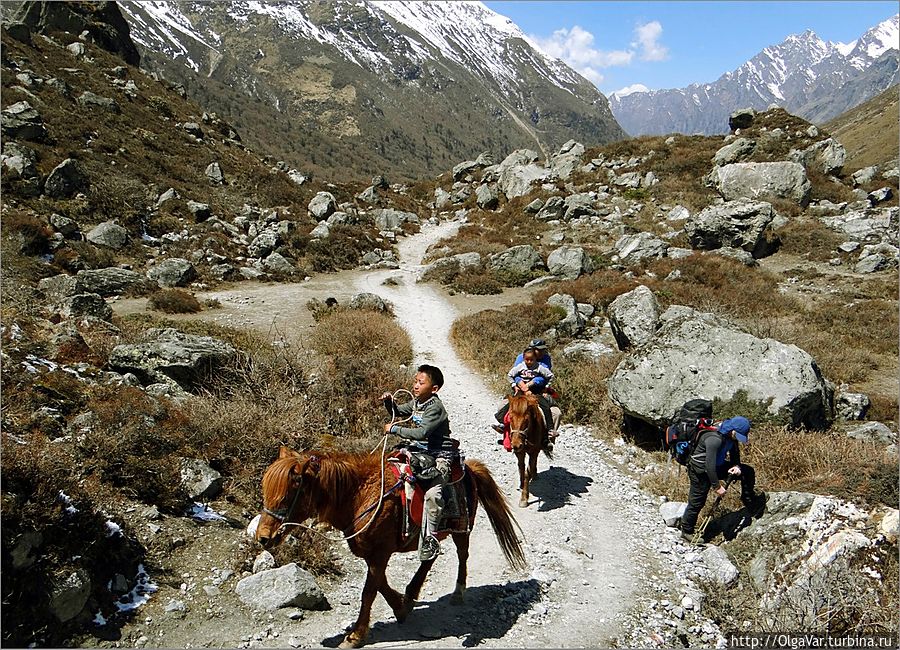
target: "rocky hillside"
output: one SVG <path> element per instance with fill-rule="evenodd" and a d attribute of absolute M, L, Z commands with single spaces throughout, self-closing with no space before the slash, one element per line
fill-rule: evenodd
<path fill-rule="evenodd" d="M 485 150 L 496 156 L 523 146 L 550 151 L 572 137 L 593 145 L 624 137 L 603 96 L 590 83 L 559 61 L 542 55 L 513 23 L 478 3 L 360 2 L 334 0 L 327 2 L 260 3 L 126 2 L 120 3 L 147 68 L 181 83 L 192 97 L 232 122 L 250 143 L 306 170 L 362 174 L 388 173 L 412 177 L 436 173 Z"/>
<path fill-rule="evenodd" d="M 316 614 L 297 610 L 259 626 L 259 614 L 237 602 L 236 583 L 254 573 L 254 552 L 242 531 L 259 507 L 259 478 L 279 443 L 299 448 L 321 445 L 369 451 L 380 422 L 371 396 L 405 381 L 413 346 L 378 297 L 364 294 L 339 305 L 321 299 L 289 313 L 297 338 L 288 341 L 274 324 L 267 336 L 212 323 L 224 297 L 209 290 L 274 289 L 255 316 L 273 323 L 269 306 L 319 272 L 398 267 L 396 242 L 425 223 L 460 222 L 457 234 L 432 247 L 422 278 L 466 299 L 518 287 L 532 302 L 479 312 L 455 327 L 456 344 L 478 371 L 503 372 L 512 342 L 542 335 L 551 345 L 567 422 L 589 425 L 630 478 L 660 498 L 683 498 L 684 482 L 658 461 L 659 426 L 679 401 L 699 395 L 714 399 L 717 413 L 752 417 L 755 435 L 747 456 L 770 495 L 770 511 L 723 548 L 748 588 L 728 592 L 734 574 L 717 551 L 689 554 L 704 578 L 720 571 L 723 594 L 701 602 L 702 594 L 650 591 L 632 645 L 716 644 L 718 631 L 699 622 L 710 612 L 723 630 L 799 629 L 843 592 L 835 630 L 879 631 L 896 609 L 895 579 L 898 358 L 897 332 L 898 173 L 895 147 L 881 153 L 879 167 L 848 166 L 845 148 L 833 134 L 781 109 L 736 112 L 730 135 L 649 137 L 590 147 L 571 139 L 545 156 L 530 148 L 454 161 L 434 180 L 392 184 L 381 174 L 362 184 L 338 176 L 311 180 L 286 161 L 259 156 L 233 125 L 139 67 L 115 4 L 50 3 L 2 29 L 2 316 L 2 630 L 4 645 L 153 645 L 151 637 L 198 645 L 196 622 L 218 631 L 223 621 L 250 620 L 249 627 L 229 628 L 231 643 L 277 645 Z M 283 548 L 272 561 L 298 563 L 332 585 L 343 613 L 358 595 L 325 544 L 315 537 Z M 557 615 L 554 607 L 510 606 L 511 645 L 527 644 L 530 621 Z M 678 540 L 642 545 L 640 561 L 688 552 Z M 582 584 L 555 585 L 545 574 L 533 589 L 583 601 Z M 609 483 L 560 470 L 556 476 L 579 491 Z M 809 608 L 791 609 L 813 580 L 818 591 Z M 137 313 L 115 313 L 128 296 L 146 297 Z M 133 613 L 158 589 L 152 615 Z M 164 311 L 200 312 L 194 317 L 164 318 Z M 596 519 L 568 515 L 568 527 Z M 240 318 L 247 298 L 228 306 Z M 729 611 L 715 612 L 716 602 L 736 603 Z M 835 583 L 821 567 L 841 569 Z M 324 633 L 296 641 L 317 644 Z"/>
<path fill-rule="evenodd" d="M 869 99 L 898 83 L 898 51 L 900 35 L 900 16 L 895 16 L 870 29 L 851 44 L 825 42 L 812 31 L 790 36 L 780 44 L 766 48 L 736 70 L 726 73 L 713 83 L 697 83 L 681 89 L 657 90 L 610 97 L 611 108 L 626 132 L 633 135 L 679 133 L 724 133 L 727 115 L 737 107 L 751 107 L 759 110 L 775 104 L 816 124 L 820 124 Z"/>

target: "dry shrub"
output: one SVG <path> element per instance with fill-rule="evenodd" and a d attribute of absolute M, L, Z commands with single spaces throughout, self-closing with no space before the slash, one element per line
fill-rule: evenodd
<path fill-rule="evenodd" d="M 898 406 L 898 398 L 896 394 L 890 395 L 886 395 L 870 394 L 870 406 L 867 417 L 871 420 L 896 424 L 898 420 L 898 410 L 900 410 L 900 406 Z"/>
<path fill-rule="evenodd" d="M 560 406 L 563 410 L 563 417 L 566 422 L 591 425 L 604 439 L 612 439 L 619 434 L 621 427 L 621 409 L 611 401 L 605 388 L 606 381 L 617 366 L 623 354 L 604 355 L 600 360 L 581 358 L 570 359 L 558 355 L 554 363 L 554 384 L 560 395 Z"/>
<path fill-rule="evenodd" d="M 319 239 L 310 239 L 306 236 L 292 240 L 293 252 L 303 256 L 299 261 L 301 265 L 306 264 L 315 272 L 329 272 L 356 267 L 364 254 L 376 248 L 382 248 L 369 231 L 360 226 L 337 224 L 330 228 L 330 234 L 327 238 Z"/>
<path fill-rule="evenodd" d="M 16 210 L 5 210 L 3 216 L 3 238 L 11 238 L 19 252 L 26 255 L 40 255 L 48 252 L 50 239 L 53 233 L 46 221 L 32 214 Z"/>
<path fill-rule="evenodd" d="M 2 460 L 2 544 L 3 548 L 2 615 L 2 635 L 4 647 L 24 647 L 36 643 L 50 647 L 64 647 L 67 640 L 83 626 L 84 620 L 77 618 L 62 624 L 51 615 L 49 598 L 55 587 L 77 568 L 82 568 L 91 576 L 92 596 L 99 602 L 108 601 L 107 583 L 117 573 L 133 575 L 141 550 L 128 536 L 109 536 L 106 524 L 109 515 L 101 514 L 97 505 L 102 496 L 88 489 L 78 474 L 79 464 L 69 454 L 68 446 L 51 443 L 45 436 L 35 435 L 24 446 L 4 437 Z M 11 553 L 25 533 L 37 537 L 36 547 L 31 553 L 32 563 L 16 566 L 10 561 Z"/>
<path fill-rule="evenodd" d="M 780 250 L 815 261 L 826 261 L 836 256 L 838 246 L 845 239 L 837 233 L 828 228 L 818 220 L 813 218 L 799 218 L 791 220 L 782 228 L 777 231 L 782 243 Z"/>
<path fill-rule="evenodd" d="M 456 275 L 449 283 L 451 289 L 459 292 L 477 295 L 490 295 L 503 293 L 503 285 L 496 278 L 482 270 L 478 270 L 470 269 L 462 272 Z"/>
<path fill-rule="evenodd" d="M 898 501 L 897 472 L 896 463 L 886 463 L 883 447 L 876 444 L 851 439 L 840 433 L 796 430 L 766 424 L 753 427 L 750 444 L 742 448 L 742 461 L 756 468 L 758 485 L 764 490 L 793 490 L 833 495 L 845 499 L 860 499 L 872 504 L 883 503 L 896 507 Z"/>
<path fill-rule="evenodd" d="M 451 338 L 461 356 L 479 371 L 485 373 L 497 390 L 506 390 L 505 374 L 513 364 L 515 357 L 531 339 L 538 337 L 559 321 L 559 312 L 550 306 L 533 304 L 518 304 L 507 307 L 503 311 L 487 310 L 458 319 L 452 326 Z"/>
<path fill-rule="evenodd" d="M 97 388 L 88 404 L 88 408 L 96 417 L 96 422 L 79 438 L 78 447 L 83 456 L 83 470 L 86 475 L 94 475 L 104 482 L 116 487 L 129 496 L 157 506 L 171 512 L 180 512 L 188 500 L 181 483 L 178 456 L 193 453 L 185 439 L 186 428 L 180 414 L 168 410 L 163 403 L 155 400 L 136 387 L 116 387 Z"/>
<path fill-rule="evenodd" d="M 149 309 L 160 311 L 171 314 L 182 313 L 195 313 L 202 310 L 202 306 L 195 296 L 189 292 L 182 289 L 176 289 L 163 289 L 150 295 L 147 305 Z"/>
<path fill-rule="evenodd" d="M 774 275 L 761 269 L 744 267 L 740 262 L 716 255 L 694 255 L 686 258 L 674 260 L 665 258 L 650 263 L 648 267 L 658 278 L 663 278 L 676 269 L 681 272 L 681 279 L 667 282 L 660 279 L 642 279 L 646 285 L 654 291 L 664 309 L 674 304 L 690 306 L 701 311 L 720 313 L 734 318 L 751 320 L 761 317 L 795 314 L 799 309 L 799 303 L 794 299 L 773 290 L 779 281 Z"/>
<path fill-rule="evenodd" d="M 384 413 L 377 405 L 377 398 L 382 392 L 406 386 L 408 379 L 406 368 L 412 361 L 412 346 L 407 333 L 388 316 L 367 310 L 337 310 L 320 321 L 312 338 L 312 347 L 323 362 L 322 371 L 314 386 L 314 398 L 321 409 L 318 415 L 322 432 L 349 439 L 350 446 L 360 449 L 372 446 L 374 432 L 381 436 L 380 426 L 384 421 Z"/>
<path fill-rule="evenodd" d="M 638 285 L 636 281 L 624 278 L 620 272 L 602 269 L 588 275 L 582 275 L 578 279 L 551 283 L 534 294 L 534 302 L 542 303 L 555 293 L 560 293 L 572 295 L 578 303 L 592 304 L 596 309 L 605 309 L 618 296 L 633 289 Z"/>

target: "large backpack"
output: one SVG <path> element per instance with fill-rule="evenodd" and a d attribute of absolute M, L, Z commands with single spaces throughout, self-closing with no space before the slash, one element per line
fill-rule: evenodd
<path fill-rule="evenodd" d="M 703 432 L 717 430 L 712 421 L 712 402 L 704 399 L 692 399 L 681 406 L 674 414 L 671 423 L 667 428 L 665 434 L 665 446 L 674 460 L 682 465 L 687 465 L 696 447 Z"/>

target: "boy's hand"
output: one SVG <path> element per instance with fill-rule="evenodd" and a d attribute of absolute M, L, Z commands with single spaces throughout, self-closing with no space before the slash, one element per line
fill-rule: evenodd
<path fill-rule="evenodd" d="M 393 401 L 392 396 L 392 394 L 388 392 L 384 392 L 380 397 L 380 401 Z"/>
<path fill-rule="evenodd" d="M 729 467 L 728 473 L 729 475 L 734 476 L 740 476 L 741 472 L 741 470 L 739 466 L 734 466 L 730 468 Z"/>
<path fill-rule="evenodd" d="M 389 434 L 390 432 L 391 427 L 394 426 L 390 423 L 388 423 L 384 425 L 384 430 L 385 434 Z"/>

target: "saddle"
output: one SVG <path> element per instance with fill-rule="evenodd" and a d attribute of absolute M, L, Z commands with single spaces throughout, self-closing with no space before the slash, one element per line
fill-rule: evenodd
<path fill-rule="evenodd" d="M 388 466 L 397 480 L 403 482 L 401 496 L 404 508 L 403 527 L 402 535 L 404 540 L 417 533 L 423 524 L 423 514 L 426 491 L 432 486 L 435 476 L 435 462 L 431 455 L 403 447 L 394 450 L 387 458 Z M 436 534 L 465 533 L 470 531 L 474 522 L 475 496 L 471 478 L 466 470 L 459 453 L 451 453 L 451 480 L 446 484 L 442 493 L 444 509 Z"/>

